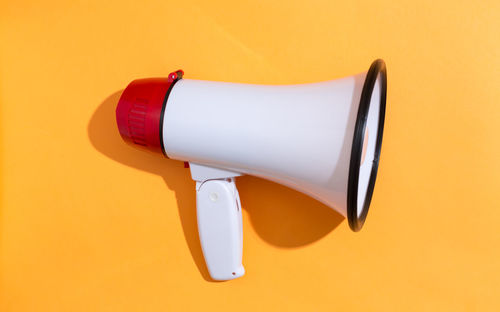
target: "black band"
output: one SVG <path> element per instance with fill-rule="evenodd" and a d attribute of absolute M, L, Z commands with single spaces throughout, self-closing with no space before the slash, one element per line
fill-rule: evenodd
<path fill-rule="evenodd" d="M 387 80 L 386 67 L 383 60 L 379 59 L 372 63 L 367 73 L 361 94 L 355 127 L 352 146 L 348 179 L 347 202 L 347 215 L 350 228 L 354 231 L 358 231 L 363 227 L 369 208 L 375 184 L 379 162 L 382 140 L 385 115 L 387 86 Z M 376 80 L 380 74 L 380 97 L 379 116 L 374 158 L 365 199 L 361 212 L 358 217 L 358 193 L 359 175 L 363 145 L 365 130 L 370 106 L 371 98 Z"/>

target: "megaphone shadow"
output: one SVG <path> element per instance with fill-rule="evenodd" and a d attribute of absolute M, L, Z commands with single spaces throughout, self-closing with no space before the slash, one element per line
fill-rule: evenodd
<path fill-rule="evenodd" d="M 292 248 L 307 245 L 320 239 L 338 226 L 344 218 L 332 209 L 301 193 L 281 185 L 255 177 L 245 176 L 237 178 L 237 183 L 243 208 L 249 213 L 251 222 L 258 235 L 265 241 L 275 246 L 283 248 Z M 115 117 L 115 109 L 121 94 L 122 90 L 111 94 L 96 110 L 88 123 L 88 136 L 93 146 L 101 153 L 118 162 L 128 166 L 159 175 L 163 178 L 168 188 L 175 192 L 180 219 L 186 241 L 191 254 L 198 269 L 205 280 L 212 281 L 205 264 L 198 236 L 196 215 L 195 184 L 191 179 L 189 171 L 185 169 L 182 162 L 168 159 L 135 149 L 124 142 L 118 133 Z"/>

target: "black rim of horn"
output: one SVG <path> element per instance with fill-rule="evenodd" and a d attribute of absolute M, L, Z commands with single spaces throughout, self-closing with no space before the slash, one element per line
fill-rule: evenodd
<path fill-rule="evenodd" d="M 387 82 L 386 66 L 383 60 L 377 59 L 371 65 L 366 76 L 361 95 L 354 132 L 349 171 L 347 197 L 347 215 L 350 228 L 354 231 L 358 231 L 363 227 L 369 208 L 372 197 L 376 179 L 380 156 L 384 124 L 386 104 Z M 374 157 L 366 194 L 361 213 L 358 216 L 358 193 L 359 175 L 364 137 L 370 105 L 372 93 L 380 73 L 380 101 L 378 126 Z"/>

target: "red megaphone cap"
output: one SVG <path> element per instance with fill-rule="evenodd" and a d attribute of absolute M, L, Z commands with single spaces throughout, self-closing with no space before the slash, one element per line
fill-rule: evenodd
<path fill-rule="evenodd" d="M 151 78 L 134 80 L 126 87 L 119 100 L 116 110 L 116 119 L 119 131 L 123 139 L 127 142 L 137 147 L 146 149 L 150 151 L 165 154 L 162 137 L 163 117 L 168 95 L 175 82 L 183 76 L 182 70 L 169 74 L 168 78 Z"/>

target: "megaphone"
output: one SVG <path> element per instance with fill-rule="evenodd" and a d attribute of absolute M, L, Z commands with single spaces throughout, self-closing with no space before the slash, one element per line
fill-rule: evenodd
<path fill-rule="evenodd" d="M 368 212 L 377 174 L 381 147 L 385 113 L 387 81 L 385 63 L 380 59 L 373 62 L 367 72 L 336 80 L 305 84 L 272 86 L 183 79 L 183 71 L 173 72 L 167 77 L 133 80 L 123 92 L 116 109 L 116 117 L 119 131 L 124 140 L 134 145 L 189 164 L 192 178 L 196 181 L 196 195 L 198 230 L 205 261 L 211 277 L 215 280 L 229 280 L 245 275 L 242 260 L 242 226 L 241 205 L 235 181 L 236 177 L 246 174 L 261 177 L 287 186 L 304 193 L 331 207 L 347 218 L 351 230 L 358 231 L 362 228 Z"/>

